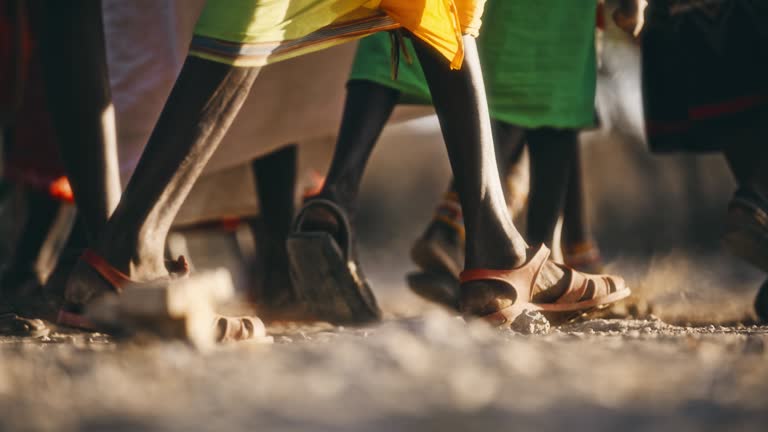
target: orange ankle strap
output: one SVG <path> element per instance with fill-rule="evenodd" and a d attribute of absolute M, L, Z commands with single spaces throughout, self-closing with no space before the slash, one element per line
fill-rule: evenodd
<path fill-rule="evenodd" d="M 118 293 L 122 292 L 125 286 L 134 282 L 126 275 L 111 265 L 102 257 L 90 249 L 86 249 L 80 257 L 81 260 L 90 266 L 104 278 L 112 287 Z"/>

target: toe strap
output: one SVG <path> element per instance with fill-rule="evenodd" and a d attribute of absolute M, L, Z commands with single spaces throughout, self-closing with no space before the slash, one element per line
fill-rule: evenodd
<path fill-rule="evenodd" d="M 219 342 L 227 342 L 242 341 L 266 337 L 266 330 L 264 324 L 259 318 L 250 316 L 234 317 L 218 316 L 215 321 L 216 331 L 216 340 Z"/>
<path fill-rule="evenodd" d="M 579 272 L 572 268 L 564 265 L 559 265 L 566 273 L 570 275 L 570 282 L 567 290 L 555 302 L 561 304 L 575 303 L 602 297 L 607 296 L 617 291 L 625 285 L 623 279 L 617 276 L 601 275 L 590 275 Z"/>
<path fill-rule="evenodd" d="M 533 288 L 536 281 L 543 267 L 546 263 L 550 255 L 550 251 L 543 243 L 538 250 L 528 262 L 521 266 L 516 268 L 505 270 L 483 269 L 471 269 L 463 271 L 460 275 L 460 283 L 483 280 L 493 280 L 502 282 L 510 286 L 516 291 L 518 299 L 526 303 L 530 301 Z"/>

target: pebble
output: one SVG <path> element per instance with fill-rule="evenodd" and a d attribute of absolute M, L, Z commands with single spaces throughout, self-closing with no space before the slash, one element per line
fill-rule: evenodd
<path fill-rule="evenodd" d="M 526 310 L 511 323 L 510 328 L 515 332 L 528 335 L 539 334 L 537 335 L 549 334 L 551 326 L 549 322 L 539 311 L 534 311 Z"/>

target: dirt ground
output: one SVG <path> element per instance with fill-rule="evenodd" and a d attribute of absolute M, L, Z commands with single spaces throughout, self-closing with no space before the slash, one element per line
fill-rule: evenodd
<path fill-rule="evenodd" d="M 252 431 L 389 431 L 393 430 L 456 431 L 489 429 L 551 431 L 721 431 L 765 431 L 768 417 L 768 326 L 753 326 L 752 299 L 765 276 L 716 249 L 718 222 L 731 189 L 719 160 L 707 159 L 697 169 L 708 175 L 692 178 L 690 188 L 670 188 L 624 172 L 620 183 L 596 180 L 590 185 L 595 205 L 593 224 L 611 270 L 626 277 L 635 294 L 631 303 L 617 306 L 604 318 L 595 318 L 530 335 L 494 330 L 481 323 L 468 323 L 417 298 L 406 289 L 403 276 L 412 267 L 407 251 L 427 220 L 447 178 L 447 163 L 426 165 L 423 160 L 442 154 L 433 127 L 407 161 L 398 156 L 397 135 L 391 136 L 392 146 L 375 155 L 363 191 L 359 219 L 362 263 L 385 313 L 385 323 L 365 329 L 334 328 L 326 325 L 269 328 L 276 341 L 271 345 L 234 345 L 201 354 L 180 342 L 114 342 L 103 336 L 56 332 L 37 340 L 0 337 L 0 431 Z M 247 263 L 231 266 L 237 255 L 231 234 L 186 233 L 181 242 L 196 269 L 227 266 L 240 286 Z M 665 172 L 667 184 L 677 185 L 685 172 L 670 159 L 657 163 L 641 152 L 646 177 Z M 593 145 L 593 160 L 599 161 L 601 150 L 616 152 L 617 146 Z M 720 191 L 698 181 L 705 178 L 721 185 Z M 604 166 L 620 169 L 615 155 Z M 391 179 L 392 168 L 410 175 Z"/>
<path fill-rule="evenodd" d="M 104 336 L 56 332 L 40 340 L 0 338 L 0 431 L 93 431 L 166 430 L 170 431 L 299 430 L 385 431 L 396 430 L 464 431 L 484 428 L 539 431 L 586 430 L 764 431 L 768 414 L 768 326 L 750 325 L 749 305 L 753 291 L 745 286 L 728 293 L 703 286 L 702 280 L 716 281 L 710 273 L 683 270 L 683 258 L 668 257 L 666 266 L 652 265 L 642 278 L 629 278 L 638 293 L 631 303 L 640 307 L 619 306 L 608 313 L 636 313 L 641 319 L 589 319 L 529 335 L 493 329 L 482 323 L 466 321 L 418 300 L 401 286 L 379 291 L 388 316 L 383 324 L 357 330 L 326 325 L 270 327 L 276 343 L 269 345 L 231 345 L 202 354 L 181 343 L 142 341 L 113 342 Z M 676 284 L 684 279 L 695 285 L 686 290 Z M 675 290 L 653 290 L 662 281 Z M 747 324 L 704 324 L 741 320 Z M 387 278 L 374 273 L 372 280 L 383 281 Z M 648 303 L 659 316 L 648 314 Z"/>
<path fill-rule="evenodd" d="M 453 431 L 490 429 L 550 431 L 765 431 L 768 417 L 768 326 L 755 326 L 751 302 L 764 275 L 711 247 L 718 237 L 717 223 L 729 194 L 695 182 L 690 191 L 665 188 L 625 173 L 621 185 L 597 180 L 591 187 L 595 204 L 594 225 L 611 271 L 625 276 L 635 294 L 630 303 L 617 306 L 603 318 L 595 318 L 530 335 L 494 330 L 481 323 L 468 323 L 420 300 L 408 291 L 402 277 L 412 267 L 407 251 L 427 220 L 447 177 L 447 163 L 424 165 L 425 170 L 410 169 L 440 152 L 433 129 L 410 161 L 393 156 L 399 149 L 395 144 L 375 156 L 365 185 L 359 218 L 362 263 L 385 313 L 385 323 L 364 329 L 334 328 L 326 325 L 269 328 L 276 341 L 271 345 L 234 345 L 202 353 L 178 342 L 114 342 L 103 336 L 55 332 L 40 340 L 0 337 L 0 431 L 253 431 L 389 431 L 394 430 Z M 231 234 L 185 233 L 182 244 L 197 269 L 227 266 L 241 286 L 246 263 L 232 266 L 236 256 Z M 668 159 L 657 171 L 669 174 L 683 173 Z M 697 219 L 681 211 L 693 202 Z M 394 167 L 413 176 L 390 177 Z M 594 145 L 593 151 L 619 148 Z M 691 221 L 699 221 L 703 228 L 692 229 Z M 623 196 L 631 185 L 632 200 Z M 723 161 L 708 159 L 704 167 Z M 679 177 L 672 177 L 667 184 L 678 184 Z M 664 202 L 664 213 L 654 211 Z"/>
<path fill-rule="evenodd" d="M 768 327 L 677 327 L 654 320 L 597 320 L 553 330 L 547 335 L 526 336 L 492 330 L 482 325 L 469 325 L 442 312 L 433 312 L 422 318 L 393 320 L 373 329 L 357 330 L 322 328 L 284 330 L 273 346 L 237 346 L 201 355 L 181 344 L 111 344 L 100 338 L 54 334 L 46 344 L 4 339 L 0 354 L 0 430 L 100 431 L 105 430 L 176 430 L 180 431 L 261 430 L 337 430 L 360 431 L 418 430 L 476 430 L 486 427 L 549 431 L 572 430 L 675 430 L 686 431 L 729 430 L 765 430 L 768 402 Z"/>

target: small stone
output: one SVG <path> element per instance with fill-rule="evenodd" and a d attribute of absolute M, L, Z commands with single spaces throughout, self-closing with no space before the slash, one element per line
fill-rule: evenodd
<path fill-rule="evenodd" d="M 512 322 L 510 328 L 514 331 L 523 334 L 531 335 L 532 334 L 548 334 L 550 330 L 550 323 L 540 312 L 536 311 L 526 310 Z"/>

